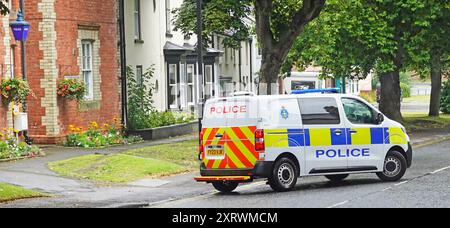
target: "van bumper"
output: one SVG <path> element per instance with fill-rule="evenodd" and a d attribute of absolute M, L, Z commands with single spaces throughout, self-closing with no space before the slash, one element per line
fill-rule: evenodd
<path fill-rule="evenodd" d="M 271 175 L 273 168 L 273 163 L 275 162 L 263 161 L 257 161 L 254 168 L 252 169 L 207 169 L 203 163 L 201 164 L 200 171 L 201 176 L 250 176 L 254 178 L 267 178 Z"/>
<path fill-rule="evenodd" d="M 407 167 L 410 168 L 412 166 L 413 152 L 411 144 L 412 143 L 408 143 L 408 150 L 406 151 L 407 159 L 406 157 L 407 161 Z"/>

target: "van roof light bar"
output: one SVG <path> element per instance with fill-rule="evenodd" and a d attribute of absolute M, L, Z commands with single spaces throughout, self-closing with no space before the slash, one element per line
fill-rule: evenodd
<path fill-rule="evenodd" d="M 294 90 L 293 89 L 292 94 L 301 94 L 318 93 L 340 93 L 340 89 L 338 88 L 330 88 L 328 89 L 315 89 L 299 90 Z"/>
<path fill-rule="evenodd" d="M 252 92 L 244 91 L 240 91 L 242 92 L 236 92 L 231 94 L 231 97 L 246 96 L 256 96 L 256 94 Z"/>

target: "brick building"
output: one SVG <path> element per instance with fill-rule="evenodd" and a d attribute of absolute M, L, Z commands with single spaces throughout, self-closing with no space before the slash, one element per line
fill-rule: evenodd
<path fill-rule="evenodd" d="M 118 1 L 110 0 L 26 0 L 25 5 L 25 20 L 31 24 L 30 32 L 26 47 L 27 75 L 29 83 L 35 96 L 28 99 L 28 109 L 29 135 L 37 143 L 56 143 L 61 141 L 67 133 L 69 125 L 85 126 L 92 121 L 102 123 L 121 117 L 120 76 L 118 29 Z M 0 64 L 7 65 L 13 65 L 12 69 L 18 69 L 13 74 L 20 77 L 20 61 L 8 61 L 21 55 L 11 36 L 8 25 L 10 20 L 15 20 L 18 9 L 18 0 L 12 0 L 10 16 L 2 16 L 0 39 Z M 57 96 L 56 90 L 58 81 L 66 77 L 83 79 L 86 83 L 88 90 L 85 101 L 78 103 L 74 101 L 68 101 Z M 8 115 L 3 104 L 0 108 L 0 128 L 8 123 Z M 12 73 L 8 68 L 1 76 L 6 77 Z"/>

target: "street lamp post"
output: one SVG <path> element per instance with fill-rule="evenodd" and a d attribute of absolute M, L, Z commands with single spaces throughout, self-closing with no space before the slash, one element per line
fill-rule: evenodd
<path fill-rule="evenodd" d="M 21 42 L 21 54 L 22 72 L 22 76 L 24 81 L 28 80 L 27 79 L 26 74 L 26 50 L 25 43 L 28 37 L 29 30 L 30 28 L 30 24 L 24 20 L 23 5 L 23 1 L 21 1 L 21 9 L 18 13 L 16 21 L 15 21 L 9 24 L 12 30 L 15 40 Z M 24 113 L 27 110 L 26 101 L 25 101 L 23 105 Z"/>
<path fill-rule="evenodd" d="M 198 106 L 199 122 L 199 132 L 203 131 L 202 130 L 202 123 L 204 108 L 204 89 L 203 68 L 203 29 L 202 8 L 202 0 L 197 0 L 196 4 L 197 18 L 197 45 L 198 67 L 198 71 L 199 79 L 198 83 L 199 89 L 199 102 Z"/>
<path fill-rule="evenodd" d="M 29 30 L 30 28 L 30 24 L 24 20 L 25 14 L 24 4 L 24 0 L 20 0 L 20 11 L 18 12 L 16 21 L 15 21 L 9 24 L 12 30 L 15 40 L 21 42 L 21 58 L 22 78 L 25 82 L 27 79 L 26 72 L 26 48 L 25 43 L 28 37 Z M 27 103 L 25 100 L 22 105 L 23 105 L 23 113 L 27 113 L 28 108 L 27 107 Z M 27 143 L 30 143 L 30 139 L 28 137 L 27 130 L 23 131 L 25 139 Z"/>

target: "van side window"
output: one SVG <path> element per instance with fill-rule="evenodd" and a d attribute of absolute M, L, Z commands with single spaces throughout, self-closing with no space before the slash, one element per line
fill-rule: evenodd
<path fill-rule="evenodd" d="M 339 111 L 336 100 L 333 98 L 300 98 L 299 101 L 303 124 L 308 125 L 321 125 L 336 124 L 340 124 L 340 118 Z"/>
<path fill-rule="evenodd" d="M 375 119 L 374 110 L 367 105 L 360 101 L 354 99 L 348 98 L 342 98 L 342 101 L 347 118 L 351 123 L 356 124 L 375 124 Z"/>

